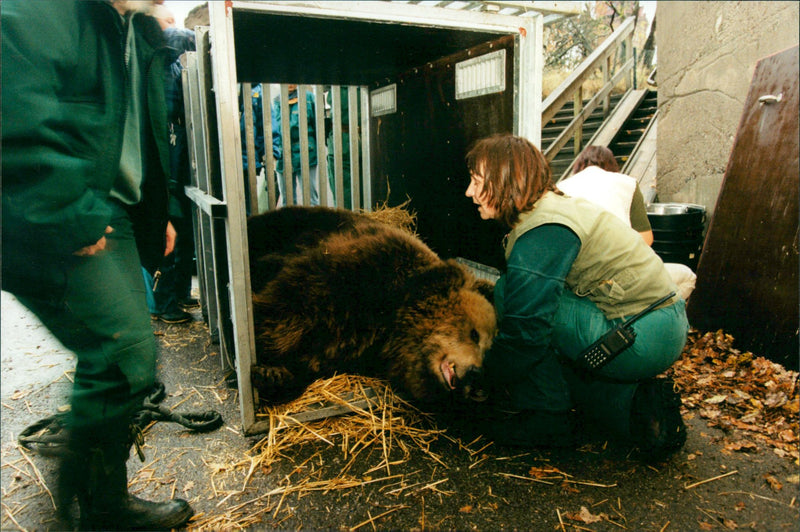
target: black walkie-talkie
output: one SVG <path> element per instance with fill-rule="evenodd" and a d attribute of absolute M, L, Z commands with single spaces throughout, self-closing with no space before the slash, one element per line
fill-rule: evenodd
<path fill-rule="evenodd" d="M 607 364 L 635 342 L 636 334 L 630 325 L 675 295 L 675 291 L 670 294 L 660 299 L 604 335 L 589 347 L 577 358 L 576 363 L 585 369 L 592 370 L 597 370 Z"/>

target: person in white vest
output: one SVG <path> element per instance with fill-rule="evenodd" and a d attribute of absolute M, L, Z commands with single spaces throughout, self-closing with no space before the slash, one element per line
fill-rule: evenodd
<path fill-rule="evenodd" d="M 612 151 L 604 146 L 587 146 L 573 163 L 573 175 L 558 182 L 557 187 L 569 196 L 584 198 L 608 210 L 639 233 L 648 245 L 653 245 L 654 237 L 649 221 L 643 196 L 635 179 L 619 172 L 619 165 Z M 665 267 L 678 286 L 680 296 L 687 300 L 695 287 L 696 275 L 688 266 L 676 263 L 665 263 Z"/>

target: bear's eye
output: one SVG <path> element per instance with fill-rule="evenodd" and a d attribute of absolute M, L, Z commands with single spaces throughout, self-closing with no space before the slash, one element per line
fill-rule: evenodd
<path fill-rule="evenodd" d="M 480 336 L 477 330 L 476 329 L 472 329 L 470 335 L 471 340 L 477 344 L 478 344 L 480 340 Z"/>

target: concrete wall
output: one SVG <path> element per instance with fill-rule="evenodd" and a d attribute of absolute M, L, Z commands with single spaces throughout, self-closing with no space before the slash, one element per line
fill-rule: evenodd
<path fill-rule="evenodd" d="M 657 71 L 659 116 L 657 150 L 657 201 L 693 203 L 704 205 L 709 213 L 713 212 L 734 141 L 756 63 L 759 59 L 798 44 L 800 9 L 800 2 L 684 2 L 662 1 L 657 4 Z"/>

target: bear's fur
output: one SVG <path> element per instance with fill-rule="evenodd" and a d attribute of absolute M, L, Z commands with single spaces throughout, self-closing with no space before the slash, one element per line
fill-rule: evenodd
<path fill-rule="evenodd" d="M 274 404 L 297 398 L 313 380 L 340 372 L 387 378 L 396 390 L 422 402 L 441 402 L 458 389 L 465 396 L 481 394 L 474 380 L 480 374 L 484 354 L 490 346 L 496 329 L 495 310 L 490 302 L 491 284 L 477 279 L 455 261 L 443 261 L 418 238 L 407 231 L 379 221 L 366 214 L 320 207 L 288 207 L 248 218 L 250 264 L 256 344 L 256 363 L 251 369 L 252 382 L 261 399 Z"/>

